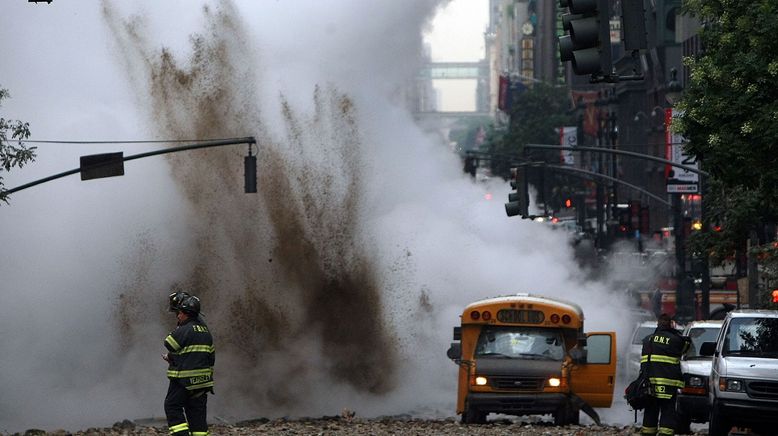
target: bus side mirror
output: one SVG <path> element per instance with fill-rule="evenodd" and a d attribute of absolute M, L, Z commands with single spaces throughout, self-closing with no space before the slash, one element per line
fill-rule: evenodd
<path fill-rule="evenodd" d="M 704 342 L 701 346 L 699 352 L 700 356 L 707 356 L 709 357 L 714 355 L 716 347 L 716 343 L 714 342 Z"/>
<path fill-rule="evenodd" d="M 576 344 L 571 350 L 570 348 L 569 354 L 573 362 L 577 364 L 585 364 L 587 361 L 587 352 L 586 348 L 587 344 L 587 335 L 585 334 L 579 333 L 576 340 Z"/>
<path fill-rule="evenodd" d="M 449 349 L 447 351 L 447 357 L 457 363 L 461 360 L 461 343 L 457 342 L 452 342 Z"/>
<path fill-rule="evenodd" d="M 578 346 L 574 346 L 569 352 L 569 354 L 573 362 L 577 364 L 585 364 L 587 360 L 587 352 L 585 349 Z"/>

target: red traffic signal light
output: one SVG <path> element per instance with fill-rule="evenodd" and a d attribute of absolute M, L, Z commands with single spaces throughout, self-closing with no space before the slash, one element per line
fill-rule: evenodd
<path fill-rule="evenodd" d="M 772 291 L 772 302 L 774 303 L 778 303 L 778 289 L 776 289 Z"/>
<path fill-rule="evenodd" d="M 564 202 L 564 206 L 567 208 L 571 208 L 572 206 L 572 200 L 570 198 L 566 198 Z"/>

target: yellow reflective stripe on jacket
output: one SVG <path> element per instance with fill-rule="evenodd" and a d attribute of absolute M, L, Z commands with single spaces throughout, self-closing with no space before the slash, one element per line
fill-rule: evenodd
<path fill-rule="evenodd" d="M 187 422 L 173 426 L 170 426 L 169 429 L 170 434 L 172 434 L 183 431 L 188 431 L 189 427 Z"/>
<path fill-rule="evenodd" d="M 167 370 L 167 377 L 176 378 L 180 378 L 202 376 L 213 376 L 213 368 L 204 368 L 206 369 L 184 370 L 179 371 L 175 370 Z"/>
<path fill-rule="evenodd" d="M 212 345 L 192 345 L 181 348 L 176 354 L 182 354 L 194 352 L 203 352 L 212 353 L 216 351 Z"/>
<path fill-rule="evenodd" d="M 673 386 L 681 388 L 685 387 L 684 386 L 684 382 L 680 380 L 656 377 L 650 377 L 649 379 L 652 384 L 656 384 L 669 386 Z"/>
<path fill-rule="evenodd" d="M 188 390 L 194 390 L 206 388 L 211 388 L 214 386 L 214 382 L 210 380 L 210 382 L 203 383 L 190 385 L 185 388 Z"/>
<path fill-rule="evenodd" d="M 658 434 L 661 435 L 669 435 L 671 436 L 675 434 L 673 428 L 665 427 L 661 427 L 661 425 L 658 429 Z"/>
<path fill-rule="evenodd" d="M 169 344 L 175 352 L 182 348 L 181 347 L 178 343 L 172 336 L 173 335 L 169 335 L 165 338 L 165 342 Z"/>
<path fill-rule="evenodd" d="M 652 353 L 650 361 L 655 362 L 673 364 L 678 364 L 680 361 L 680 359 L 674 357 L 662 355 L 653 355 Z M 642 355 L 640 362 L 644 363 L 648 362 L 648 355 Z"/>
<path fill-rule="evenodd" d="M 209 436 L 210 434 L 210 432 L 209 431 L 201 432 L 194 432 L 194 431 L 190 433 L 191 435 L 192 436 Z"/>

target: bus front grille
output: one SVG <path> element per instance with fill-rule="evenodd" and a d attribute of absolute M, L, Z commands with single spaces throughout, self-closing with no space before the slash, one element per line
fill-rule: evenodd
<path fill-rule="evenodd" d="M 536 377 L 526 377 L 504 376 L 492 376 L 490 378 L 492 387 L 495 389 L 501 389 L 517 391 L 541 391 L 543 387 L 544 378 Z"/>

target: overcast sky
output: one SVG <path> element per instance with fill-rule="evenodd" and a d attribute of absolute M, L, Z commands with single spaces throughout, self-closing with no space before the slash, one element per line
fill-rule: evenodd
<path fill-rule="evenodd" d="M 425 35 L 425 40 L 431 45 L 431 56 L 434 61 L 477 61 L 484 58 L 484 33 L 488 24 L 488 0 L 452 0 L 436 14 L 432 22 L 432 29 Z"/>
<path fill-rule="evenodd" d="M 441 62 L 448 61 L 478 61 L 484 59 L 485 55 L 484 46 L 484 33 L 488 24 L 488 0 L 453 0 L 444 7 L 440 9 L 433 20 L 431 31 L 425 35 L 425 40 L 430 44 L 432 60 Z M 475 98 L 476 84 L 475 80 L 437 80 L 434 85 L 439 93 L 440 110 L 455 111 L 470 111 L 475 110 Z"/>

